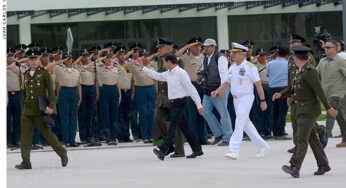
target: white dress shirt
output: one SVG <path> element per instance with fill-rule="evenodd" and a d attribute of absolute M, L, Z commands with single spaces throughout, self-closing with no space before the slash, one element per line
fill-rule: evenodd
<path fill-rule="evenodd" d="M 227 82 L 228 74 L 228 61 L 226 57 L 222 55 L 220 55 L 217 62 L 218 64 L 218 68 L 221 81 L 221 84 L 225 82 L 226 80 Z M 211 54 L 211 56 L 208 56 L 207 54 L 208 62 L 208 66 L 211 60 L 211 58 L 214 54 L 215 53 Z M 205 69 L 204 68 L 202 64 L 201 70 Z"/>
<path fill-rule="evenodd" d="M 168 88 L 168 99 L 172 100 L 173 99 L 184 98 L 182 97 L 190 96 L 195 103 L 198 109 L 202 107 L 201 100 L 196 89 L 195 88 L 192 84 L 190 80 L 190 78 L 186 71 L 178 66 L 177 65 L 174 69 L 159 73 L 149 69 L 146 67 L 143 68 L 143 71 L 150 77 L 154 79 L 159 81 L 163 81 L 167 82 Z"/>
<path fill-rule="evenodd" d="M 252 94 L 254 93 L 253 88 L 254 83 L 260 81 L 260 78 L 256 66 L 249 62 L 244 59 L 244 61 L 239 65 L 236 64 L 236 63 L 231 66 L 229 70 L 229 74 L 227 82 L 231 84 L 231 91 L 232 95 L 240 96 L 246 94 Z"/>

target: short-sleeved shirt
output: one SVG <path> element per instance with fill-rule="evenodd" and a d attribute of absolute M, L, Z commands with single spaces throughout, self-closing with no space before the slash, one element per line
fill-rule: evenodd
<path fill-rule="evenodd" d="M 233 95 L 240 96 L 246 94 L 253 94 L 253 84 L 256 82 L 260 81 L 260 78 L 256 66 L 249 62 L 244 59 L 244 60 L 240 65 L 234 64 L 229 68 L 229 73 L 227 81 L 231 84 L 231 92 Z"/>
<path fill-rule="evenodd" d="M 95 83 L 95 73 L 93 72 L 91 72 L 85 69 L 84 65 L 82 63 L 78 63 L 75 67 L 80 73 L 81 79 L 81 84 L 84 85 L 89 85 L 87 86 L 94 85 Z"/>
<path fill-rule="evenodd" d="M 155 81 L 155 80 L 147 75 L 139 66 L 140 65 L 134 64 L 129 68 L 129 72 L 133 74 L 134 81 L 136 86 L 149 86 L 154 85 Z M 157 70 L 150 64 L 149 63 L 146 67 L 152 70 Z"/>
<path fill-rule="evenodd" d="M 194 56 L 191 54 L 185 54 L 181 56 L 180 57 L 184 64 L 184 68 L 188 74 L 190 78 L 191 81 L 196 81 L 198 76 L 197 75 L 198 72 L 201 68 L 203 64 L 204 56 L 205 55 L 201 54 L 198 56 Z"/>
<path fill-rule="evenodd" d="M 17 72 L 13 72 L 8 66 L 7 69 L 7 89 L 9 92 L 13 92 L 20 91 L 20 84 L 19 73 L 19 69 L 16 65 L 15 69 L 16 67 Z"/>
<path fill-rule="evenodd" d="M 73 68 L 67 68 L 67 67 L 63 65 L 61 66 L 54 66 L 57 67 L 55 71 L 56 71 L 56 75 L 57 81 L 58 82 L 60 86 L 73 87 L 77 87 L 81 82 L 80 73 L 77 69 Z"/>
<path fill-rule="evenodd" d="M 280 87 L 286 87 L 288 84 L 288 62 L 285 58 L 279 57 L 278 58 L 274 60 L 269 62 L 267 65 L 267 71 L 266 69 L 267 74 L 269 77 L 269 85 L 271 88 Z"/>
<path fill-rule="evenodd" d="M 124 67 L 120 65 L 118 66 L 119 74 L 119 81 L 120 89 L 127 90 L 131 88 L 132 74 L 133 73 L 128 73 Z"/>
<path fill-rule="evenodd" d="M 267 66 L 266 68 L 267 63 L 264 65 L 263 65 L 257 61 L 257 62 L 253 64 L 257 67 L 259 74 L 259 76 L 261 80 L 262 84 L 269 84 L 269 77 L 267 75 Z"/>
<path fill-rule="evenodd" d="M 345 96 L 346 90 L 346 61 L 337 54 L 337 55 L 332 58 L 324 57 L 326 58 L 321 59 L 316 69 L 319 73 L 320 74 L 322 87 L 327 97 L 328 98 L 334 96 L 342 98 Z"/>
<path fill-rule="evenodd" d="M 102 85 L 116 85 L 118 82 L 119 78 L 119 71 L 117 67 L 110 65 L 112 66 L 104 66 L 106 65 L 98 67 L 97 68 L 97 74 L 99 78 Z"/>

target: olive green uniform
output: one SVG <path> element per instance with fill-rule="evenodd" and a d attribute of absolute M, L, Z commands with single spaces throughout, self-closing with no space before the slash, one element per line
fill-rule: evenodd
<path fill-rule="evenodd" d="M 50 128 L 42 123 L 41 119 L 44 114 L 39 108 L 38 100 L 38 96 L 48 97 L 49 103 L 49 107 L 53 109 L 55 105 L 55 96 L 54 92 L 51 78 L 48 71 L 43 68 L 39 66 L 32 77 L 30 74 L 30 69 L 24 73 L 23 94 L 22 102 L 23 108 L 21 120 L 21 153 L 23 161 L 25 165 L 31 166 L 30 157 L 30 152 L 32 145 L 33 132 L 34 124 L 36 124 L 42 134 L 49 144 L 59 156 L 61 156 L 66 153 L 66 149 L 61 145 L 56 136 L 52 133 Z"/>
<path fill-rule="evenodd" d="M 300 72 L 298 71 L 295 77 L 291 78 L 288 88 L 281 92 L 282 97 L 286 97 L 291 96 L 291 109 L 292 123 L 295 127 L 294 133 L 295 143 L 297 148 L 290 161 L 291 164 L 300 169 L 308 148 L 308 144 L 309 144 L 313 152 L 319 166 L 328 165 L 328 160 L 325 154 L 322 146 L 317 135 L 315 124 L 318 117 L 321 113 L 321 109 L 319 100 L 323 103 L 327 110 L 330 108 L 320 83 L 318 73 L 315 68 L 311 67 L 309 63 L 305 64 Z"/>
<path fill-rule="evenodd" d="M 294 78 L 297 72 L 298 68 L 295 64 L 293 55 L 289 57 L 288 64 L 288 87 L 285 89 L 289 89 L 293 78 Z M 325 131 L 326 130 L 324 126 L 320 125 L 316 122 L 315 123 L 315 127 L 318 134 L 318 135 L 322 135 Z M 308 57 L 309 59 L 308 64 L 314 68 L 316 67 L 316 63 L 314 57 L 313 58 L 312 54 L 308 53 Z M 296 131 L 296 124 L 293 122 L 296 122 L 292 120 L 293 136 L 293 141 L 295 146 L 296 144 L 296 137 L 295 139 L 296 134 L 294 134 Z M 291 113 L 291 119 L 293 119 L 294 118 Z M 288 96 L 286 97 L 291 97 L 291 100 L 293 96 Z M 291 102 L 292 104 L 292 99 Z"/>
<path fill-rule="evenodd" d="M 166 121 L 170 111 L 170 102 L 168 98 L 168 89 L 167 82 L 162 82 L 158 81 L 158 93 L 157 97 L 155 115 L 154 120 L 154 124 L 158 129 L 162 137 L 165 138 L 167 135 Z M 184 136 L 180 129 L 178 128 L 177 127 L 174 140 L 175 150 L 176 153 L 180 154 L 184 154 Z M 164 66 L 163 57 L 159 57 L 157 61 L 157 72 L 163 72 L 167 71 Z M 178 59 L 178 64 L 181 68 L 182 66 L 182 61 Z"/>

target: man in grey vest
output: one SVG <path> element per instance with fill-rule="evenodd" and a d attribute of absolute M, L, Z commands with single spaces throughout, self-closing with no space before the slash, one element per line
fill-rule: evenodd
<path fill-rule="evenodd" d="M 227 80 L 228 70 L 228 63 L 227 58 L 216 50 L 217 45 L 215 39 L 206 39 L 203 45 L 204 49 L 206 55 L 203 62 L 203 70 L 205 78 L 203 85 L 203 90 L 204 94 L 203 101 L 203 107 L 205 110 L 203 116 L 207 122 L 215 138 L 213 145 L 217 144 L 220 146 L 228 146 L 232 132 L 232 125 L 228 110 L 227 109 L 227 102 L 229 94 L 229 88 L 215 98 L 211 97 L 211 92 L 218 88 L 221 84 Z M 215 107 L 221 117 L 220 123 L 216 118 L 212 111 Z M 221 140 L 222 142 L 218 144 Z"/>

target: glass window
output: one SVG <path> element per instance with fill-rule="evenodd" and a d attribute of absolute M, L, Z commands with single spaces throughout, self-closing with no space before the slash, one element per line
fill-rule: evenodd
<path fill-rule="evenodd" d="M 13 48 L 18 44 L 19 44 L 20 40 L 19 42 L 19 26 L 17 25 L 7 25 L 7 48 L 11 47 Z"/>
<path fill-rule="evenodd" d="M 79 23 L 78 26 L 78 34 L 79 38 L 81 41 L 100 40 L 119 39 L 123 39 L 124 38 L 123 31 L 123 24 L 122 20 L 117 22 L 97 22 Z"/>
<path fill-rule="evenodd" d="M 54 48 L 58 45 L 63 46 L 65 50 L 67 49 L 66 44 L 67 34 L 67 30 L 70 26 L 74 40 L 73 45 L 73 51 L 72 53 L 74 57 L 76 57 L 78 52 L 78 45 L 77 24 L 72 23 L 68 24 L 63 23 L 65 24 L 35 24 L 31 25 L 32 42 L 39 42 L 42 47 Z"/>
<path fill-rule="evenodd" d="M 272 45 L 271 19 L 270 15 L 254 15 L 250 16 L 228 16 L 229 30 L 229 36 L 230 42 L 236 42 L 241 43 L 246 40 L 252 40 L 255 42 L 254 49 L 254 53 L 257 48 L 263 48 L 267 51 L 271 48 L 273 44 Z"/>
<path fill-rule="evenodd" d="M 338 39 L 342 39 L 343 37 L 342 18 L 342 13 L 341 11 L 339 12 L 329 12 L 317 13 L 319 19 L 318 22 L 319 25 L 327 29 L 328 33 L 332 34 L 334 36 Z"/>
<path fill-rule="evenodd" d="M 172 31 L 172 38 L 173 42 L 179 46 L 179 48 L 183 47 L 192 37 L 196 37 L 197 36 L 201 37 L 203 41 L 208 38 L 212 38 L 216 40 L 217 40 L 216 21 L 216 17 L 197 17 L 195 18 L 186 18 L 172 19 L 171 23 Z"/>

